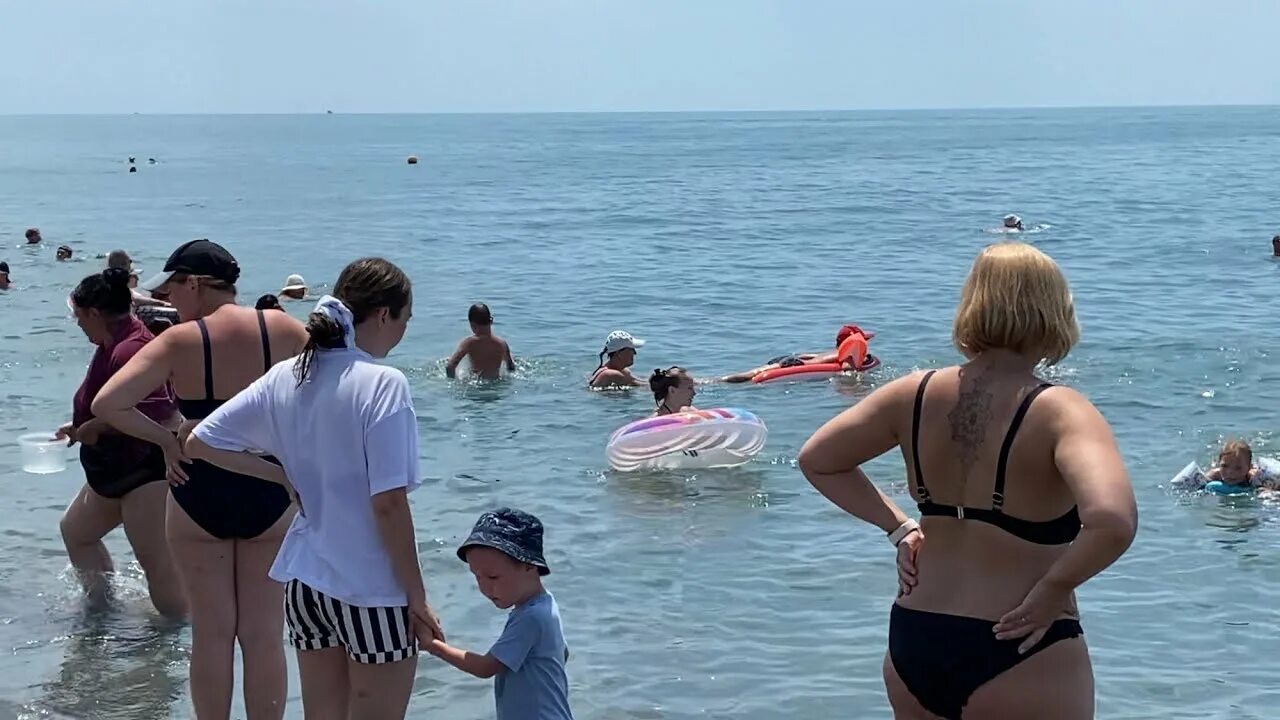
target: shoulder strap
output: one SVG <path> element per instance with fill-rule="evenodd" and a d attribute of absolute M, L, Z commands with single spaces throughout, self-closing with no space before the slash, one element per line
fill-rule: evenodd
<path fill-rule="evenodd" d="M 928 502 L 930 499 L 930 495 L 924 482 L 919 451 L 919 435 L 923 404 L 926 387 L 929 381 L 936 372 L 934 369 L 925 374 L 918 387 L 914 404 L 912 424 L 912 457 L 918 489 L 921 501 Z"/>
<path fill-rule="evenodd" d="M 1042 383 L 1030 392 L 1023 400 L 1016 411 L 1002 445 L 998 461 L 996 477 L 992 499 L 993 509 L 997 512 L 1001 512 L 1004 501 L 1004 491 L 1008 458 L 1016 435 L 1032 403 L 1038 395 L 1049 388 L 1054 386 L 1050 383 Z"/>
<path fill-rule="evenodd" d="M 204 319 L 197 319 L 196 323 L 201 334 L 203 354 L 204 367 L 205 400 L 211 400 L 215 398 L 212 368 L 212 353 L 210 337 Z"/>
<path fill-rule="evenodd" d="M 269 371 L 272 365 L 271 358 L 270 342 L 263 310 L 258 310 L 257 315 L 261 338 L 264 362 L 264 372 Z"/>

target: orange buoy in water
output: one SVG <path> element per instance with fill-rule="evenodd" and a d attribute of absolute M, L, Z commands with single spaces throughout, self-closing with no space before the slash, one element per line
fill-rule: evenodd
<path fill-rule="evenodd" d="M 407 158 L 407 164 L 414 165 L 418 164 L 418 158 L 416 155 L 412 155 Z"/>

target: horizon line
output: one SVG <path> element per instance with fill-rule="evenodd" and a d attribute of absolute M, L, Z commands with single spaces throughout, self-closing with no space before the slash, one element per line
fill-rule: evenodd
<path fill-rule="evenodd" d="M 307 111 L 225 111 L 203 112 L 178 111 L 90 112 L 0 112 L 0 117 L 120 117 L 143 116 L 288 116 L 337 115 L 388 116 L 398 115 L 445 116 L 472 116 L 483 115 L 506 116 L 537 115 L 663 115 L 686 114 L 792 114 L 815 113 L 878 113 L 1067 110 L 1118 110 L 1220 108 L 1263 108 L 1280 107 L 1280 103 L 1189 103 L 1110 105 L 1052 105 L 999 106 L 995 105 L 916 107 L 846 108 L 828 107 L 777 109 L 693 109 L 543 110 L 437 111 L 348 111 L 325 108 Z"/>

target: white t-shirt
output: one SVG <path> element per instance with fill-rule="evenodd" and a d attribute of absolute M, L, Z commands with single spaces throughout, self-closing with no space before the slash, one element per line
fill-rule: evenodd
<path fill-rule="evenodd" d="M 401 487 L 411 491 L 419 485 L 417 424 L 408 382 L 401 371 L 375 362 L 361 349 L 319 350 L 313 359 L 308 380 L 298 387 L 293 358 L 280 363 L 205 419 L 192 432 L 212 448 L 234 451 L 261 451 L 278 457 L 304 508 L 293 520 L 269 575 L 280 583 L 295 579 L 333 598 L 359 607 L 395 607 L 407 605 L 407 595 L 395 576 L 391 559 L 381 539 L 372 508 L 371 496 Z"/>

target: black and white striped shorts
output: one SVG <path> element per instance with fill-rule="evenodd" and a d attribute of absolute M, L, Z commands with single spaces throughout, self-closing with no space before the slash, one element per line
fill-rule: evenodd
<path fill-rule="evenodd" d="M 371 608 L 354 606 L 326 595 L 295 579 L 288 582 L 285 589 L 285 610 L 290 643 L 298 650 L 318 650 L 342 646 L 353 661 L 366 664 L 378 664 L 396 662 L 415 656 L 417 652 L 417 644 L 407 607 L 387 607 Z"/>

